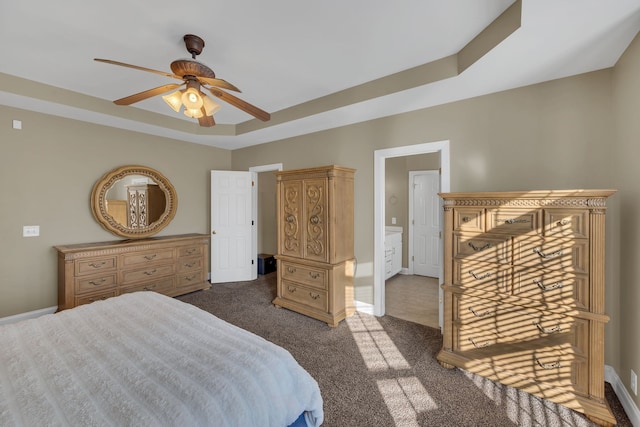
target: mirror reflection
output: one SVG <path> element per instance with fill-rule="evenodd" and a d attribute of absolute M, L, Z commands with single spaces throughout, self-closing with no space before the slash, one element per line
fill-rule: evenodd
<path fill-rule="evenodd" d="M 107 190 L 105 199 L 107 214 L 111 216 L 115 222 L 129 228 L 134 228 L 147 227 L 160 219 L 166 208 L 166 198 L 164 193 L 158 184 L 149 177 L 140 175 L 130 175 L 125 178 L 117 181 Z"/>

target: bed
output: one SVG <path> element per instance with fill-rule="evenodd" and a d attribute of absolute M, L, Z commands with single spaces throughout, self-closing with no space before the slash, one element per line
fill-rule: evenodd
<path fill-rule="evenodd" d="M 298 364 L 288 351 L 256 335 L 228 323 L 194 306 L 154 292 L 135 292 L 14 324 L 0 326 L 0 426 L 239 426 L 266 426 L 283 427 L 291 425 L 319 426 L 323 420 L 322 400 L 317 382 Z"/>

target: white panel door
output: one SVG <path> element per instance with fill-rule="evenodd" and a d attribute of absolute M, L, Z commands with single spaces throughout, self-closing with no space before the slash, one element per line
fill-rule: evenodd
<path fill-rule="evenodd" d="M 439 189 L 439 171 L 412 172 L 413 210 L 413 254 L 414 258 L 413 267 L 414 274 L 431 277 L 438 277 L 442 260 L 440 232 L 440 199 L 438 195 Z"/>
<path fill-rule="evenodd" d="M 253 280 L 257 278 L 257 269 L 255 265 L 257 255 L 253 247 L 253 232 L 254 222 L 252 207 L 252 187 L 255 173 L 251 172 L 229 171 L 211 171 L 211 283 L 215 283 Z"/>

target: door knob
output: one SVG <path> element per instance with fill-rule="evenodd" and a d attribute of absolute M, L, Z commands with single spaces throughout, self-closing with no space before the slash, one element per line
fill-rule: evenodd
<path fill-rule="evenodd" d="M 216 232 L 214 229 L 211 234 L 215 235 L 216 233 Z"/>

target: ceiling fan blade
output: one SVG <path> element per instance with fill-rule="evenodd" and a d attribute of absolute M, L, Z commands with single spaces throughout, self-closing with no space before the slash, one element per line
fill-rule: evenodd
<path fill-rule="evenodd" d="M 199 80 L 203 83 L 208 84 L 215 87 L 222 88 L 235 91 L 236 92 L 241 92 L 241 90 L 239 89 L 234 85 L 222 79 L 216 78 L 198 77 L 198 81 Z"/>
<path fill-rule="evenodd" d="M 205 127 L 211 127 L 215 125 L 216 124 L 214 119 L 213 116 L 211 116 L 203 115 L 202 117 L 198 118 L 199 124 L 200 126 Z"/>
<path fill-rule="evenodd" d="M 263 121 L 267 121 L 270 120 L 270 114 L 265 111 L 242 100 L 228 93 L 218 89 L 219 88 L 207 88 L 213 95 L 234 106 Z"/>
<path fill-rule="evenodd" d="M 173 74 L 160 71 L 143 67 L 138 66 L 111 60 L 96 58 L 94 58 L 95 61 L 102 62 L 106 63 L 130 68 L 162 75 L 167 77 L 174 78 L 182 80 L 182 77 Z"/>
<path fill-rule="evenodd" d="M 151 89 L 132 95 L 113 101 L 117 105 L 129 105 L 149 98 L 172 90 L 182 86 L 182 84 L 169 84 Z"/>

